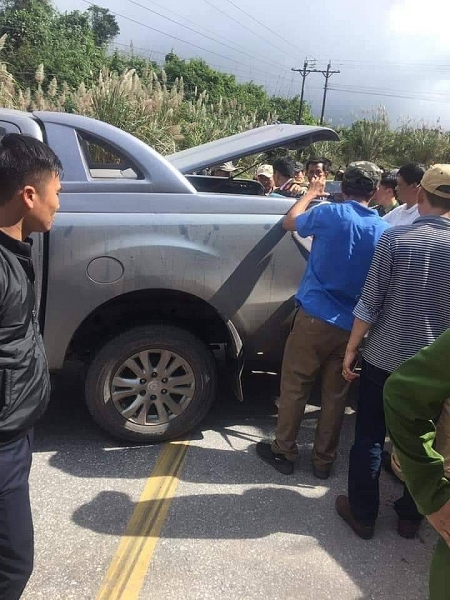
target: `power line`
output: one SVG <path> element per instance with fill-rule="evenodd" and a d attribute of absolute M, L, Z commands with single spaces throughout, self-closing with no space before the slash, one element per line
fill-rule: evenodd
<path fill-rule="evenodd" d="M 419 61 L 415 62 L 399 61 L 386 61 L 378 60 L 348 59 L 337 59 L 337 58 L 333 60 L 335 63 L 344 64 L 359 64 L 367 66 L 368 65 L 376 65 L 383 66 L 387 65 L 402 66 L 404 67 L 409 66 L 417 67 L 418 66 L 431 67 L 429 66 L 443 67 L 447 69 L 450 68 L 448 64 L 434 64 L 429 61 Z"/>
<path fill-rule="evenodd" d="M 450 64 L 434 64 L 430 62 L 425 63 L 421 62 L 413 63 L 406 63 L 391 61 L 379 61 L 345 60 L 333 59 L 333 63 L 338 66 L 346 67 L 346 69 L 366 69 L 378 70 L 395 69 L 408 70 L 412 69 L 416 71 L 423 71 L 435 73 L 447 73 L 450 69 Z"/>
<path fill-rule="evenodd" d="M 207 4 L 240 26 L 259 38 L 267 44 L 271 46 L 284 54 L 288 55 L 287 51 L 280 48 L 242 23 L 226 12 L 213 4 L 208 0 L 202 0 Z M 284 69 L 286 67 L 280 67 Z"/>
<path fill-rule="evenodd" d="M 130 49 L 125 53 L 131 54 L 133 50 L 140 50 L 149 54 L 150 56 L 154 54 L 159 55 L 163 57 L 167 56 L 167 52 L 162 52 L 151 50 L 148 48 L 139 47 L 132 45 L 127 44 L 116 42 L 112 42 L 111 45 L 124 47 Z M 233 75 L 235 72 L 243 74 L 247 74 L 247 70 L 241 69 L 234 67 L 231 73 L 226 70 L 225 74 Z M 279 76 L 274 75 L 269 72 L 263 72 L 267 79 L 277 80 Z M 208 66 L 217 68 L 218 69 L 227 69 L 222 65 L 218 65 L 214 63 L 208 62 Z"/>
<path fill-rule="evenodd" d="M 323 124 L 328 86 L 328 82 L 332 75 L 340 73 L 340 70 L 331 70 L 331 61 L 328 62 L 327 69 L 325 70 L 313 68 L 309 68 L 309 60 L 306 58 L 302 69 L 293 69 L 291 71 L 300 72 L 302 78 L 302 82 L 299 111 L 298 122 L 301 125 L 304 101 L 304 92 L 306 77 L 312 73 L 321 73 L 325 78 L 325 85 L 323 91 L 323 97 L 320 121 L 321 126 Z M 314 59 L 314 67 L 316 61 Z"/>
<path fill-rule="evenodd" d="M 304 52 L 299 47 L 294 45 L 290 42 L 287 42 L 285 38 L 275 31 L 270 28 L 265 24 L 257 19 L 252 15 L 247 12 L 231 0 L 227 0 L 229 4 L 233 6 L 242 13 L 264 28 L 287 44 L 292 48 L 293 47 L 302 52 Z"/>
<path fill-rule="evenodd" d="M 127 54 L 132 54 L 133 49 L 140 50 L 146 53 L 151 57 L 151 55 L 155 54 L 163 57 L 167 57 L 168 52 L 160 52 L 146 48 L 138 47 L 133 45 L 131 48 L 129 44 L 127 44 L 116 42 L 112 42 L 110 46 L 119 46 L 124 47 L 129 49 L 126 51 L 121 51 Z M 233 75 L 235 71 L 242 74 L 246 74 L 247 70 L 235 68 L 229 71 L 222 65 L 215 64 L 208 61 L 207 64 L 210 67 L 214 67 L 217 69 L 225 69 L 225 74 Z M 278 77 L 274 74 L 261 70 L 256 67 L 249 67 L 250 69 L 258 72 L 263 74 L 267 77 L 274 80 Z M 192 60 L 192 58 L 184 59 L 181 57 L 183 61 L 184 60 Z M 151 58 L 147 59 L 151 61 Z"/>
<path fill-rule="evenodd" d="M 384 88 L 369 86 L 357 85 L 359 86 L 343 85 L 335 86 L 337 90 L 338 89 L 348 89 L 352 90 L 357 89 L 364 91 L 377 93 L 380 92 L 384 92 L 403 95 L 404 94 L 410 94 L 418 96 L 416 97 L 423 96 L 427 97 L 430 96 L 441 96 L 445 98 L 450 98 L 450 94 L 443 92 L 422 91 L 418 90 L 405 90 Z"/>
<path fill-rule="evenodd" d="M 423 97 L 415 95 L 410 95 L 398 93 L 385 92 L 381 91 L 369 91 L 356 88 L 340 88 L 330 87 L 329 90 L 338 92 L 367 95 L 396 98 L 401 99 L 421 100 L 429 102 L 447 103 L 450 104 L 450 96 L 448 99 L 427 97 Z"/>
<path fill-rule="evenodd" d="M 161 5 L 153 0 L 144 0 L 154 5 L 177 17 L 182 19 L 187 22 L 205 31 L 210 32 L 208 29 L 200 25 L 187 17 L 176 12 L 168 8 Z M 216 32 L 215 31 L 215 36 L 224 40 L 228 43 L 231 43 L 239 49 L 245 51 L 245 48 L 241 45 L 231 41 L 227 38 Z"/>
<path fill-rule="evenodd" d="M 205 38 L 216 43 L 221 45 L 233 51 L 233 52 L 237 52 L 237 50 L 228 44 L 220 41 L 209 35 L 204 34 L 199 31 L 171 18 L 164 15 L 140 3 L 135 0 L 127 0 L 128 2 L 141 8 L 166 20 Z M 244 51 L 240 52 L 253 60 L 264 62 L 266 64 L 270 64 L 278 68 L 285 68 L 276 63 L 255 57 Z"/>
<path fill-rule="evenodd" d="M 235 60 L 229 57 L 220 54 L 212 50 L 207 49 L 198 45 L 168 33 L 162 31 L 156 28 L 109 9 L 107 7 L 101 6 L 92 2 L 88 0 L 81 0 L 85 3 L 91 6 L 98 6 L 101 8 L 106 8 L 110 13 L 114 15 L 125 19 L 126 20 L 150 30 L 166 36 L 172 39 L 186 44 L 195 48 L 219 57 L 223 59 L 231 62 L 235 62 Z M 260 71 L 264 73 L 266 71 Z"/>
<path fill-rule="evenodd" d="M 346 68 L 367 69 L 377 69 L 389 67 L 392 68 L 409 68 L 417 70 L 421 69 L 430 72 L 446 72 L 450 71 L 450 64 L 440 64 L 420 61 L 418 62 L 382 61 L 368 60 L 368 61 L 353 59 L 332 59 L 335 66 L 346 66 Z M 18 31 L 23 32 L 23 28 L 6 25 L 0 25 L 0 29 L 7 29 L 13 31 Z M 179 41 L 186 41 L 184 40 L 179 40 L 170 34 L 154 30 Z M 286 69 L 283 66 L 276 64 L 277 68 L 281 68 Z M 211 6 L 220 12 L 220 9 L 211 4 Z M 117 16 L 121 16 L 111 10 L 109 11 Z M 192 23 L 194 23 L 186 17 L 181 17 Z M 217 36 L 226 39 L 225 37 L 216 33 Z M 159 6 L 161 6 L 151 0 L 147 0 Z M 235 45 L 242 48 L 241 45 L 231 42 Z M 240 22 L 235 20 L 237 23 L 245 28 Z M 315 59 L 322 62 L 326 59 Z M 94 3 L 85 2 L 92 6 Z M 227 13 L 222 13 L 231 18 Z M 165 10 L 177 14 L 173 11 Z M 206 29 L 198 25 L 195 26 Z M 268 43 L 268 41 L 262 38 Z"/>
<path fill-rule="evenodd" d="M 323 71 L 313 68 L 309 68 L 309 62 L 307 58 L 306 58 L 303 65 L 303 69 L 296 69 L 292 68 L 291 70 L 295 72 L 299 72 L 302 77 L 302 83 L 300 99 L 298 119 L 297 123 L 301 125 L 303 112 L 304 104 L 304 94 L 306 78 L 309 74 L 322 72 Z"/>
<path fill-rule="evenodd" d="M 294 85 L 294 72 L 292 72 L 288 90 L 287 94 L 287 98 L 291 98 L 293 83 Z"/>

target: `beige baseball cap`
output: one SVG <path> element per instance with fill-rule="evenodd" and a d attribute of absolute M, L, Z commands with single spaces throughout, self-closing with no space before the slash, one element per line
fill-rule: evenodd
<path fill-rule="evenodd" d="M 432 167 L 426 171 L 421 181 L 421 187 L 430 193 L 445 199 L 450 200 L 450 164 L 439 164 Z"/>
<path fill-rule="evenodd" d="M 260 176 L 260 175 L 264 176 L 268 178 L 272 178 L 273 176 L 273 167 L 269 164 L 264 164 L 260 166 L 259 166 L 256 171 L 256 176 Z"/>

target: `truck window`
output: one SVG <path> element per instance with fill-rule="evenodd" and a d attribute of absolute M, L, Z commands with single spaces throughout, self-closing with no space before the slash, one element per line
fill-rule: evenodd
<path fill-rule="evenodd" d="M 3 121 L 0 121 L 0 138 L 1 138 L 8 134 L 13 133 L 21 133 L 20 128 L 15 125 L 11 123 Z"/>
<path fill-rule="evenodd" d="M 117 149 L 106 142 L 88 134 L 78 132 L 79 142 L 91 179 L 143 179 L 138 170 L 127 157 L 123 156 Z"/>

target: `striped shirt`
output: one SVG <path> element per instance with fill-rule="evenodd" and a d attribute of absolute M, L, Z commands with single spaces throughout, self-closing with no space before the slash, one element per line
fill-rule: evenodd
<path fill-rule="evenodd" d="M 421 349 L 433 343 L 450 325 L 450 218 L 428 216 L 417 219 L 413 225 L 394 227 L 384 232 L 379 241 L 360 299 L 354 310 L 354 315 L 371 326 L 363 353 L 364 359 L 371 364 L 391 373 Z"/>

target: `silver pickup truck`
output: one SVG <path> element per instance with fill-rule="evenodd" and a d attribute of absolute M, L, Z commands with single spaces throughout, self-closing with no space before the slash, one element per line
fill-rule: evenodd
<path fill-rule="evenodd" d="M 153 443 L 179 436 L 198 424 L 207 413 L 216 395 L 218 377 L 217 358 L 223 356 L 236 395 L 242 399 L 240 378 L 244 362 L 256 370 L 278 370 L 294 304 L 293 298 L 304 268 L 307 251 L 282 230 L 281 219 L 293 203 L 290 198 L 264 196 L 258 183 L 242 179 L 227 180 L 194 174 L 208 166 L 283 147 L 302 148 L 314 142 L 339 139 L 335 132 L 326 128 L 275 124 L 252 130 L 163 158 L 143 142 L 108 124 L 77 115 L 45 112 L 25 113 L 0 108 L 0 135 L 13 132 L 27 134 L 47 142 L 61 159 L 64 169 L 61 207 L 50 233 L 36 237 L 33 249 L 37 275 L 36 290 L 41 324 L 51 371 L 60 370 L 68 359 L 80 359 L 86 363 L 85 397 L 90 412 L 99 425 L 114 436 L 133 441 Z"/>

